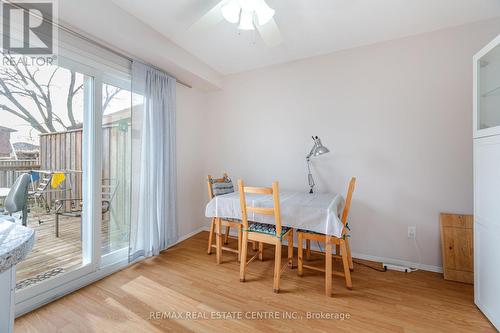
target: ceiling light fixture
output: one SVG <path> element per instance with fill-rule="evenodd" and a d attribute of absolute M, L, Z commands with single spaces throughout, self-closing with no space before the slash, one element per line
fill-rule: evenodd
<path fill-rule="evenodd" d="M 239 22 L 238 29 L 243 30 L 254 30 L 257 23 L 260 26 L 264 25 L 270 21 L 274 17 L 275 11 L 274 9 L 270 8 L 264 0 L 229 0 L 226 4 L 221 7 L 221 11 L 224 18 L 227 21 L 234 24 Z"/>

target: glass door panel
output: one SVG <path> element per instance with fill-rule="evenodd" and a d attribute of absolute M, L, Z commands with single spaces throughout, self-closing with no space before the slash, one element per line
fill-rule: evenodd
<path fill-rule="evenodd" d="M 89 263 L 89 258 L 84 255 L 87 245 L 82 242 L 82 222 L 85 218 L 83 207 L 87 204 L 84 200 L 84 154 L 82 145 L 85 131 L 84 120 L 85 114 L 93 108 L 86 102 L 85 96 L 92 93 L 87 91 L 87 87 L 92 85 L 93 78 L 70 67 L 44 65 L 40 66 L 4 65 L 0 69 L 1 92 L 0 97 L 1 110 L 0 125 L 0 135 L 2 143 L 0 150 L 0 187 L 9 189 L 17 177 L 24 173 L 32 175 L 26 202 L 28 209 L 27 217 L 15 211 L 14 216 L 17 223 L 24 223 L 35 231 L 36 238 L 33 250 L 28 254 L 27 258 L 17 265 L 17 291 L 21 291 L 74 271 Z"/>
<path fill-rule="evenodd" d="M 495 47 L 478 60 L 478 93 L 478 123 L 477 125 L 479 130 L 500 126 L 500 45 Z"/>
<path fill-rule="evenodd" d="M 132 115 L 130 83 L 113 84 L 103 83 L 102 88 L 103 109 L 102 124 L 102 203 L 101 242 L 102 266 L 128 258 L 128 252 L 130 221 L 131 177 L 131 119 Z"/>

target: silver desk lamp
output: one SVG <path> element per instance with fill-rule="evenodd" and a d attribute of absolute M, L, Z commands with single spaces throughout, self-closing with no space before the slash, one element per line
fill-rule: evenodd
<path fill-rule="evenodd" d="M 315 136 L 312 136 L 313 142 L 314 140 L 314 145 L 309 153 L 306 157 L 307 164 L 308 170 L 308 180 L 310 188 L 310 189 L 309 193 L 313 193 L 313 188 L 315 184 L 311 171 L 311 163 L 310 161 L 311 157 L 315 157 L 329 152 L 329 149 L 322 145 L 321 141 L 318 136 L 314 137 Z"/>

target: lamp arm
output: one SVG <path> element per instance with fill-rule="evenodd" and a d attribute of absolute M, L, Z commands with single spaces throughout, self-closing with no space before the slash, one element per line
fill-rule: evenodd
<path fill-rule="evenodd" d="M 313 193 L 313 189 L 315 185 L 315 184 L 311 170 L 311 160 L 310 162 L 311 157 L 318 156 L 330 152 L 327 148 L 322 145 L 321 141 L 318 136 L 312 136 L 313 142 L 314 140 L 314 145 L 309 153 L 306 157 L 308 172 L 308 180 L 310 188 L 310 189 L 309 193 Z"/>
<path fill-rule="evenodd" d="M 308 181 L 310 189 L 309 193 L 313 193 L 313 189 L 315 185 L 315 184 L 311 170 L 311 165 L 310 167 L 311 162 L 310 161 L 310 156 L 306 157 L 308 172 Z"/>
<path fill-rule="evenodd" d="M 306 157 L 307 160 L 309 161 L 309 160 L 314 154 L 314 152 L 316 148 L 316 142 L 311 149 L 309 153 Z"/>
<path fill-rule="evenodd" d="M 317 146 L 317 143 L 315 137 L 313 136 L 312 138 L 314 142 L 314 144 L 309 153 L 306 157 L 308 172 L 308 181 L 310 189 L 309 193 L 313 193 L 313 189 L 315 185 L 315 184 L 311 170 L 311 164 L 310 160 L 312 156 L 313 156 Z"/>

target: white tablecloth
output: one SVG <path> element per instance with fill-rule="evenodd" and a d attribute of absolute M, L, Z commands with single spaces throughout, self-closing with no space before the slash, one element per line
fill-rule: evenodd
<path fill-rule="evenodd" d="M 344 200 L 341 195 L 332 193 L 317 193 L 311 194 L 304 192 L 280 191 L 280 199 L 281 217 L 282 225 L 298 229 L 308 230 L 338 237 L 342 236 L 343 225 L 339 217 L 344 205 Z M 235 192 L 215 197 L 207 204 L 205 215 L 210 218 L 216 217 L 241 219 L 241 214 L 239 197 L 239 193 Z M 246 194 L 247 205 L 259 207 L 273 207 L 273 200 L 271 195 Z M 248 219 L 251 221 L 274 224 L 274 217 L 248 212 Z"/>

